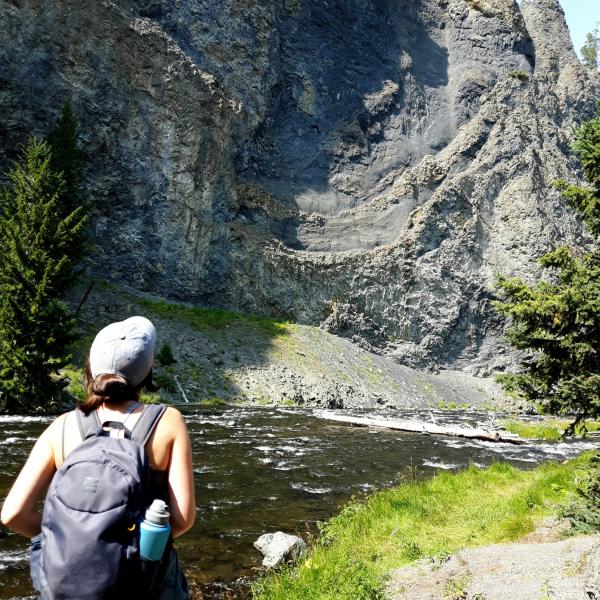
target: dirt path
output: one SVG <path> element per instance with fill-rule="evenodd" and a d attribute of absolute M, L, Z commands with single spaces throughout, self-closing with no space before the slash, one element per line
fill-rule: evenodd
<path fill-rule="evenodd" d="M 537 530 L 533 535 L 517 543 L 495 545 L 463 550 L 442 562 L 422 561 L 394 571 L 390 575 L 387 590 L 390 600 L 600 600 L 600 535 L 573 537 L 557 541 L 546 541 L 556 535 L 555 528 Z"/>

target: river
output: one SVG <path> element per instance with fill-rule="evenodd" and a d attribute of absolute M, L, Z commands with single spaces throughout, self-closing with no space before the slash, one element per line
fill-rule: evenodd
<path fill-rule="evenodd" d="M 208 596 L 219 597 L 238 578 L 254 574 L 262 559 L 252 545 L 262 533 L 280 530 L 305 536 L 316 533 L 316 522 L 332 516 L 350 497 L 392 485 L 409 471 L 417 476 L 426 476 L 442 469 L 454 469 L 473 464 L 483 467 L 501 459 L 525 469 L 547 460 L 564 460 L 596 445 L 586 441 L 550 444 L 534 443 L 518 446 L 354 427 L 319 419 L 308 409 L 260 407 L 233 407 L 205 409 L 190 406 L 182 408 L 190 431 L 196 477 L 197 519 L 194 528 L 179 540 L 177 546 L 190 578 L 203 587 Z M 51 420 L 43 417 L 20 417 L 0 416 L 0 499 L 4 497 L 36 438 Z M 26 541 L 19 536 L 0 532 L 0 599 L 33 597 L 28 575 Z M 442 424 L 457 423 L 475 425 L 490 422 L 490 414 L 467 412 L 390 412 L 388 416 L 433 419 Z M 368 414 L 353 410 L 350 414 Z"/>

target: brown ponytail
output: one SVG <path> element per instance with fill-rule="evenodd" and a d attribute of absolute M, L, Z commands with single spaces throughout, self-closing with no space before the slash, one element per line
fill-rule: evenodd
<path fill-rule="evenodd" d="M 91 412 L 103 404 L 119 404 L 131 400 L 139 400 L 139 396 L 143 387 L 150 391 L 155 391 L 158 389 L 152 382 L 152 369 L 146 378 L 142 383 L 135 387 L 131 386 L 126 378 L 115 374 L 100 374 L 93 379 L 89 362 L 87 362 L 85 371 L 86 375 L 86 400 L 79 404 L 79 408 L 86 414 Z"/>

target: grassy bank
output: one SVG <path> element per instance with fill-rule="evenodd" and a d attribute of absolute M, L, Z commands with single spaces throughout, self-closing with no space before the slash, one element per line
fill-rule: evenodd
<path fill-rule="evenodd" d="M 177 320 L 185 323 L 190 327 L 201 331 L 207 329 L 223 329 L 231 326 L 236 327 L 249 326 L 269 336 L 279 336 L 288 334 L 291 327 L 290 323 L 269 318 L 218 309 L 195 306 L 190 306 L 162 301 L 153 301 L 139 298 L 135 298 L 135 302 L 144 308 L 163 318 Z"/>
<path fill-rule="evenodd" d="M 296 566 L 270 575 L 256 583 L 253 589 L 254 600 L 356 600 L 378 600 L 383 598 L 384 576 L 389 570 L 423 557 L 442 557 L 465 547 L 515 540 L 533 530 L 537 519 L 555 514 L 574 497 L 576 482 L 589 470 L 591 454 L 563 464 L 548 464 L 525 473 L 505 464 L 497 464 L 485 470 L 472 467 L 456 474 L 442 473 L 424 482 L 409 481 L 395 488 L 376 493 L 366 500 L 355 501 L 346 506 L 338 516 L 321 526 L 321 535 L 308 557 Z"/>
<path fill-rule="evenodd" d="M 561 419 L 549 418 L 539 422 L 516 419 L 509 419 L 503 423 L 504 428 L 508 431 L 526 438 L 537 439 L 548 441 L 558 441 L 572 421 Z M 581 437 L 587 432 L 595 432 L 600 430 L 600 422 L 588 421 L 583 425 L 579 425 L 575 432 L 576 436 Z"/>

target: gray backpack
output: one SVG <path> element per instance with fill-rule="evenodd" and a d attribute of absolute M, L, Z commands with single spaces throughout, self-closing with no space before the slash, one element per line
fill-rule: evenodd
<path fill-rule="evenodd" d="M 153 498 L 148 498 L 150 486 L 150 467 L 144 447 L 159 420 L 166 409 L 165 405 L 146 405 L 130 433 L 121 423 L 113 422 L 101 424 L 95 410 L 87 415 L 76 409 L 77 419 L 83 442 L 70 453 L 53 478 L 44 505 L 41 534 L 32 543 L 30 559 L 31 573 L 34 586 L 46 600 L 88 600 L 145 598 L 151 591 L 144 592 L 144 579 L 139 552 L 139 522 Z M 124 438 L 111 437 L 110 432 L 122 428 Z M 106 432 L 105 426 L 112 428 Z"/>

